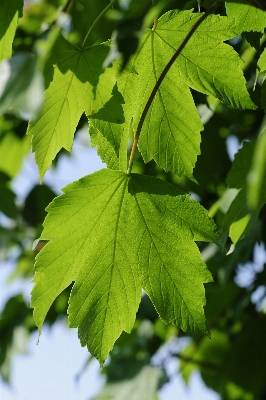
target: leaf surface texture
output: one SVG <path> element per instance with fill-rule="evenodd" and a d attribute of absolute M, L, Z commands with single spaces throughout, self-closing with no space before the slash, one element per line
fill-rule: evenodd
<path fill-rule="evenodd" d="M 79 327 L 79 335 L 82 345 L 88 345 L 89 350 L 102 364 L 122 331 L 131 332 L 143 288 L 150 297 L 162 319 L 166 322 L 175 324 L 185 330 L 189 329 L 207 333 L 203 309 L 205 302 L 203 283 L 212 281 L 211 276 L 201 258 L 200 253 L 194 240 L 216 241 L 218 236 L 215 225 L 208 216 L 206 210 L 175 186 L 154 178 L 133 174 L 129 176 L 119 171 L 101 170 L 66 187 L 63 195 L 55 199 L 48 208 L 49 213 L 44 224 L 44 229 L 41 240 L 51 240 L 38 255 L 36 264 L 35 285 L 32 295 L 32 303 L 36 323 L 40 330 L 46 314 L 54 299 L 75 280 L 70 297 L 69 314 L 70 327 Z"/>
<path fill-rule="evenodd" d="M 256 7 L 249 4 L 243 4 L 243 2 L 237 1 L 232 3 L 230 2 L 226 2 L 226 9 L 228 17 L 233 21 L 235 21 L 236 31 L 239 35 L 243 32 L 248 32 L 252 31 L 259 32 L 263 33 L 266 25 L 266 12 L 261 9 Z"/>

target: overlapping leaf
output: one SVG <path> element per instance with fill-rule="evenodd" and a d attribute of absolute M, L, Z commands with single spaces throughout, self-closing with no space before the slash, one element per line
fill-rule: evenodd
<path fill-rule="evenodd" d="M 129 176 L 121 172 L 106 169 L 97 172 L 65 187 L 65 194 L 55 199 L 48 208 L 49 214 L 45 221 L 42 239 L 50 241 L 37 257 L 35 283 L 32 295 L 35 322 L 40 330 L 49 307 L 61 291 L 75 281 L 70 297 L 69 316 L 70 326 L 79 328 L 79 335 L 82 345 L 88 345 L 89 351 L 103 363 L 115 341 L 123 330 L 130 333 L 141 296 L 141 287 L 148 293 L 163 321 L 173 323 L 185 330 L 190 329 L 207 333 L 203 309 L 205 302 L 203 282 L 211 282 L 211 276 L 200 256 L 195 240 L 215 241 L 217 237 L 215 225 L 201 206 L 195 201 L 191 200 L 178 188 L 158 179 L 134 174 Z"/>
<path fill-rule="evenodd" d="M 92 147 L 97 147 L 97 153 L 101 158 L 102 162 L 106 163 L 107 167 L 111 169 L 119 170 L 119 158 L 116 153 L 114 149 L 101 133 L 100 131 L 93 127 L 93 125 L 90 125 L 89 129 L 90 137 L 90 142 Z"/>
<path fill-rule="evenodd" d="M 110 100 L 115 83 L 115 75 L 111 68 L 106 68 L 105 74 L 102 65 L 109 51 L 109 44 L 104 44 L 83 49 L 72 45 L 60 36 L 54 46 L 45 71 L 46 84 L 45 99 L 43 107 L 37 119 L 30 123 L 28 131 L 33 135 L 32 146 L 40 173 L 41 179 L 59 150 L 63 147 L 70 152 L 76 127 L 81 115 L 85 110 L 87 115 L 95 114 L 102 108 L 100 120 L 94 117 L 93 125 L 98 128 L 118 153 L 123 120 L 114 120 L 112 112 L 114 108 L 109 108 L 106 103 Z"/>
<path fill-rule="evenodd" d="M 255 7 L 255 6 L 248 4 L 244 4 L 240 1 L 236 0 L 233 2 L 226 2 L 226 9 L 228 17 L 235 22 L 235 29 L 238 34 L 240 34 L 243 32 L 251 32 L 251 31 L 263 33 L 266 26 L 266 12 L 261 9 Z"/>
<path fill-rule="evenodd" d="M 266 12 L 261 9 L 256 8 L 254 4 L 241 4 L 241 1 L 236 1 L 232 3 L 226 2 L 226 8 L 228 17 L 233 21 L 235 21 L 235 29 L 238 34 L 242 34 L 250 44 L 252 46 L 260 53 L 260 40 L 263 35 L 264 29 L 266 26 Z"/>
<path fill-rule="evenodd" d="M 221 42 L 236 36 L 233 23 L 226 18 L 214 15 L 208 17 L 197 29 L 165 77 L 157 93 L 144 122 L 139 142 L 139 148 L 146 163 L 153 158 L 158 164 L 166 170 L 171 170 L 180 175 L 184 175 L 193 180 L 192 172 L 197 156 L 200 152 L 200 132 L 203 128 L 193 102 L 189 87 L 204 93 L 213 95 L 232 107 L 245 108 L 256 108 L 250 99 L 245 86 L 245 80 L 240 68 L 241 62 L 237 53 L 228 45 Z M 138 52 L 133 58 L 126 74 L 120 80 L 119 87 L 125 99 L 127 118 L 133 118 L 133 128 L 135 132 L 142 112 L 154 86 L 166 64 L 192 27 L 200 19 L 201 14 L 188 11 L 180 12 L 176 10 L 167 13 L 159 19 L 156 29 L 148 31 L 144 36 Z"/>

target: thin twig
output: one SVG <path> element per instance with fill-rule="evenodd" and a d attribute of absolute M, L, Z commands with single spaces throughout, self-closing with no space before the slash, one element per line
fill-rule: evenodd
<path fill-rule="evenodd" d="M 146 116 L 154 98 L 162 82 L 170 68 L 189 40 L 193 34 L 200 25 L 207 17 L 213 10 L 216 4 L 216 1 L 198 20 L 188 33 L 165 67 L 160 76 L 154 87 L 148 100 L 143 111 L 138 124 L 135 136 L 133 142 L 129 160 L 127 174 L 130 174 L 131 172 L 134 157 L 141 130 Z"/>
<path fill-rule="evenodd" d="M 158 20 L 158 18 L 154 18 L 154 22 L 153 25 L 152 30 L 153 32 L 156 28 Z M 155 7 L 155 4 L 154 0 L 150 0 L 152 1 L 152 6 Z"/>
<path fill-rule="evenodd" d="M 88 38 L 91 32 L 94 28 L 96 25 L 104 15 L 112 6 L 115 2 L 117 0 L 111 0 L 110 2 L 103 10 L 94 21 L 87 33 L 84 39 L 82 44 L 81 49 L 83 49 Z"/>
<path fill-rule="evenodd" d="M 72 1 L 73 0 L 68 0 L 67 2 L 61 11 L 62 12 L 67 12 L 68 9 Z"/>

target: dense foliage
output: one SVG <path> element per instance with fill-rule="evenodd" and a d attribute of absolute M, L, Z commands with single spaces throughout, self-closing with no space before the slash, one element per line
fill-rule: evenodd
<path fill-rule="evenodd" d="M 265 44 L 266 14 L 264 2 L 250 1 L 118 0 L 68 0 L 17 1 L 2 0 L 0 8 L 0 119 L 1 253 L 5 259 L 16 257 L 14 271 L 10 279 L 33 279 L 35 283 L 31 299 L 32 311 L 22 295 L 10 298 L 2 309 L 0 332 L 2 338 L 0 365 L 3 378 L 8 381 L 12 351 L 15 346 L 15 331 L 22 325 L 30 334 L 46 322 L 52 324 L 67 313 L 70 327 L 78 327 L 79 340 L 100 363 L 109 380 L 96 399 L 120 397 L 128 391 L 135 396 L 144 381 L 150 384 L 138 394 L 138 399 L 156 399 L 156 390 L 168 380 L 164 364 L 169 356 L 180 359 L 179 369 L 186 383 L 194 369 L 199 369 L 205 384 L 220 393 L 222 399 L 266 399 L 265 361 L 266 357 L 266 286 L 265 269 L 253 266 L 251 279 L 241 280 L 243 265 L 252 265 L 254 250 L 266 244 L 265 215 L 266 191 L 266 130 L 265 125 L 266 95 L 266 49 Z M 12 189 L 12 180 L 18 175 L 31 143 L 42 182 L 49 167 L 56 168 L 61 155 L 70 152 L 77 132 L 87 124 L 91 143 L 105 164 L 105 168 L 68 185 L 58 197 L 45 183 L 32 188 L 22 203 L 18 203 Z M 163 362 L 154 364 L 153 357 L 164 344 L 185 336 L 190 338 L 190 345 L 177 354 L 173 345 Z M 236 157 L 231 157 L 233 139 L 239 144 Z M 110 362 L 103 365 L 110 352 Z M 35 273 L 33 267 L 36 254 Z"/>

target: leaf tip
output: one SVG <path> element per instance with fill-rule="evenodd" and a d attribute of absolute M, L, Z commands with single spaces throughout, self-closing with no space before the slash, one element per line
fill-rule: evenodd
<path fill-rule="evenodd" d="M 40 168 L 38 164 L 39 173 L 39 177 L 40 183 L 41 184 L 43 183 L 43 179 L 45 174 L 47 170 L 47 169 Z"/>
<path fill-rule="evenodd" d="M 100 369 L 102 373 L 103 371 L 105 360 L 100 360 L 98 359 L 100 365 Z"/>

